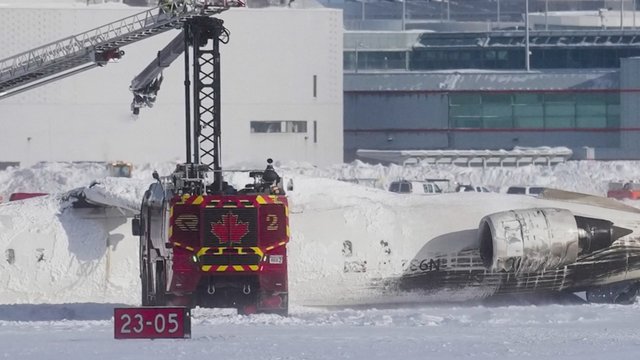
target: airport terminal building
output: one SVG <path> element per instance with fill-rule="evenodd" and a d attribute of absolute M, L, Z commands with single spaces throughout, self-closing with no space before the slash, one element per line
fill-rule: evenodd
<path fill-rule="evenodd" d="M 640 31 L 635 28 L 635 16 L 632 11 L 622 12 L 611 10 L 604 20 L 609 26 L 602 26 L 603 19 L 590 10 L 581 12 L 536 14 L 530 16 L 529 48 L 529 71 L 526 70 L 525 31 L 520 28 L 455 31 L 457 25 L 468 29 L 470 23 L 443 22 L 435 24 L 403 21 L 404 30 L 347 30 L 344 41 L 344 121 L 345 161 L 355 159 L 357 149 L 390 150 L 492 150 L 519 147 L 569 147 L 575 159 L 640 159 Z M 390 20 L 390 29 L 397 25 L 397 20 Z M 433 31 L 437 27 L 446 27 L 447 31 Z"/>

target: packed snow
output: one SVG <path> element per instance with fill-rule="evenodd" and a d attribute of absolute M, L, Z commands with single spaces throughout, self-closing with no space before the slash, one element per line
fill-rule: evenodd
<path fill-rule="evenodd" d="M 330 252 L 317 244 L 310 250 L 304 235 L 328 226 L 321 222 L 348 214 L 344 222 L 365 220 L 369 230 L 385 231 L 396 224 L 399 197 L 383 190 L 395 179 L 445 178 L 454 183 L 482 185 L 501 193 L 514 184 L 545 186 L 603 196 L 610 181 L 640 180 L 640 162 L 571 162 L 550 167 L 530 166 L 515 168 L 469 168 L 450 166 L 393 166 L 369 165 L 358 162 L 321 168 L 307 164 L 279 163 L 276 168 L 284 178 L 294 180 L 294 190 L 288 194 L 291 208 L 290 277 L 291 304 L 289 317 L 266 315 L 240 316 L 228 309 L 194 309 L 191 340 L 119 341 L 113 339 L 113 307 L 139 305 L 139 281 L 137 265 L 137 245 L 129 238 L 110 235 L 99 224 L 102 214 L 89 214 L 81 219 L 70 213 L 69 191 L 96 183 L 90 191 L 115 205 L 124 219 L 137 209 L 154 169 L 165 176 L 175 167 L 173 163 L 135 164 L 132 179 L 108 177 L 103 163 L 40 163 L 28 168 L 9 168 L 0 172 L 0 194 L 5 202 L 0 205 L 0 355 L 8 359 L 155 359 L 215 358 L 220 359 L 426 359 L 430 358 L 451 359 L 541 358 L 566 359 L 637 359 L 640 348 L 638 329 L 640 303 L 627 306 L 580 304 L 460 304 L 419 302 L 372 302 L 370 297 L 358 304 L 359 292 L 332 289 L 329 284 L 314 282 L 322 273 L 310 277 L 299 261 L 301 255 L 320 264 L 329 260 L 322 256 Z M 0 8 L 7 6 L 86 6 L 86 2 L 71 0 L 0 0 Z M 51 195 L 12 203 L 6 200 L 14 192 L 43 192 Z M 423 223 L 424 213 L 403 211 L 401 221 Z M 351 295 L 351 303 L 320 304 L 322 299 L 339 295 Z M 228 179 L 238 188 L 248 181 L 246 174 L 230 172 Z M 114 213 L 113 229 L 124 226 Z M 303 215 L 313 214 L 319 221 L 310 223 Z M 257 168 L 262 164 L 246 164 L 238 168 Z M 475 194 L 458 194 L 473 199 Z M 101 6 L 124 6 L 116 3 Z"/>
<path fill-rule="evenodd" d="M 440 357 L 489 359 L 526 357 L 572 359 L 598 358 L 604 354 L 624 359 L 636 358 L 640 337 L 636 332 L 639 303 L 628 306 L 569 304 L 454 304 L 411 301 L 373 302 L 368 298 L 360 304 L 352 300 L 359 292 L 352 291 L 350 304 L 313 304 L 318 298 L 337 295 L 327 284 L 311 282 L 297 258 L 304 254 L 321 264 L 328 250 L 317 247 L 311 251 L 305 247 L 305 234 L 321 226 L 303 220 L 302 214 L 313 213 L 319 222 L 334 218 L 336 212 L 371 220 L 393 216 L 394 202 L 399 197 L 384 190 L 396 178 L 448 178 L 453 183 L 480 184 L 502 193 L 510 185 L 539 185 L 604 196 L 609 181 L 640 179 L 640 162 L 621 162 L 571 161 L 554 167 L 530 166 L 515 168 L 470 168 L 451 166 L 394 166 L 370 165 L 359 162 L 320 168 L 308 164 L 278 163 L 276 168 L 284 178 L 294 180 L 294 190 L 289 193 L 292 233 L 290 248 L 290 316 L 264 315 L 241 316 L 229 309 L 195 309 L 192 313 L 192 340 L 134 341 L 113 341 L 113 307 L 139 305 L 139 280 L 137 271 L 137 245 L 111 237 L 98 228 L 91 218 L 79 220 L 69 214 L 70 200 L 65 196 L 70 190 L 96 183 L 91 189 L 119 206 L 125 212 L 136 210 L 154 169 L 165 176 L 174 168 L 173 163 L 135 165 L 132 178 L 109 178 L 103 163 L 41 163 L 29 168 L 9 168 L 0 172 L 0 193 L 6 198 L 13 192 L 47 192 L 49 196 L 0 204 L 0 250 L 14 249 L 14 264 L 0 260 L 0 327 L 2 352 L 6 358 L 123 359 L 191 358 L 194 354 L 223 358 L 314 359 L 341 358 L 371 359 Z M 227 173 L 229 182 L 240 188 L 247 180 L 245 173 Z M 403 221 L 419 223 L 424 215 L 415 210 L 414 214 L 403 212 Z M 392 224 L 370 222 L 367 226 L 380 226 L 379 231 Z"/>

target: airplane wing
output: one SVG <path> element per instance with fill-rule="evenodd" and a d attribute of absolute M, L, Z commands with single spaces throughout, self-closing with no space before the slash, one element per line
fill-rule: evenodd
<path fill-rule="evenodd" d="M 547 188 L 538 196 L 543 199 L 557 200 L 601 207 L 616 210 L 640 214 L 640 208 L 633 207 L 614 199 L 587 194 L 556 189 Z"/>

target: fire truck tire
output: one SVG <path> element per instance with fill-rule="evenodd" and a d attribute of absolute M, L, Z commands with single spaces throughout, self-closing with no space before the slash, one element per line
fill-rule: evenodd
<path fill-rule="evenodd" d="M 264 309 L 258 310 L 258 313 L 271 314 L 280 315 L 278 316 L 288 317 L 288 296 L 285 296 L 283 300 L 282 307 L 278 309 Z"/>
<path fill-rule="evenodd" d="M 145 256 L 146 248 L 143 244 L 143 240 L 141 238 L 139 248 L 139 255 L 140 261 L 139 263 L 140 267 L 141 289 L 141 306 L 150 306 L 150 286 L 148 265 Z"/>
<path fill-rule="evenodd" d="M 141 265 L 141 305 L 144 306 L 150 306 L 151 304 L 149 298 L 149 283 L 148 270 L 146 265 Z"/>
<path fill-rule="evenodd" d="M 155 297 L 154 306 L 166 306 L 166 295 L 165 291 L 166 285 L 166 278 L 165 265 L 163 261 L 156 261 L 155 292 Z"/>

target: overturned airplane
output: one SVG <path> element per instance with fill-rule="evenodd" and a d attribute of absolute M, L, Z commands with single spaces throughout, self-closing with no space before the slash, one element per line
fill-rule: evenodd
<path fill-rule="evenodd" d="M 324 253 L 326 261 L 315 270 L 321 275 L 313 281 L 324 288 L 325 300 L 332 297 L 338 303 L 351 303 L 350 299 L 374 303 L 381 301 L 463 301 L 478 300 L 507 295 L 522 296 L 548 294 L 552 296 L 584 292 L 587 302 L 628 303 L 635 300 L 640 282 L 640 210 L 617 201 L 590 195 L 551 189 L 547 189 L 538 197 L 489 193 L 456 193 L 428 196 L 393 194 L 373 211 L 354 203 L 345 206 L 341 214 L 331 215 L 324 223 L 331 222 L 332 237 L 343 237 L 341 244 L 324 251 L 319 247 L 312 251 Z M 292 218 L 292 227 L 301 233 L 303 243 L 315 243 L 321 229 L 311 223 L 317 214 L 294 214 Z M 322 300 L 315 298 L 307 301 L 321 305 Z M 340 292 L 331 290 L 332 286 L 344 289 Z"/>

